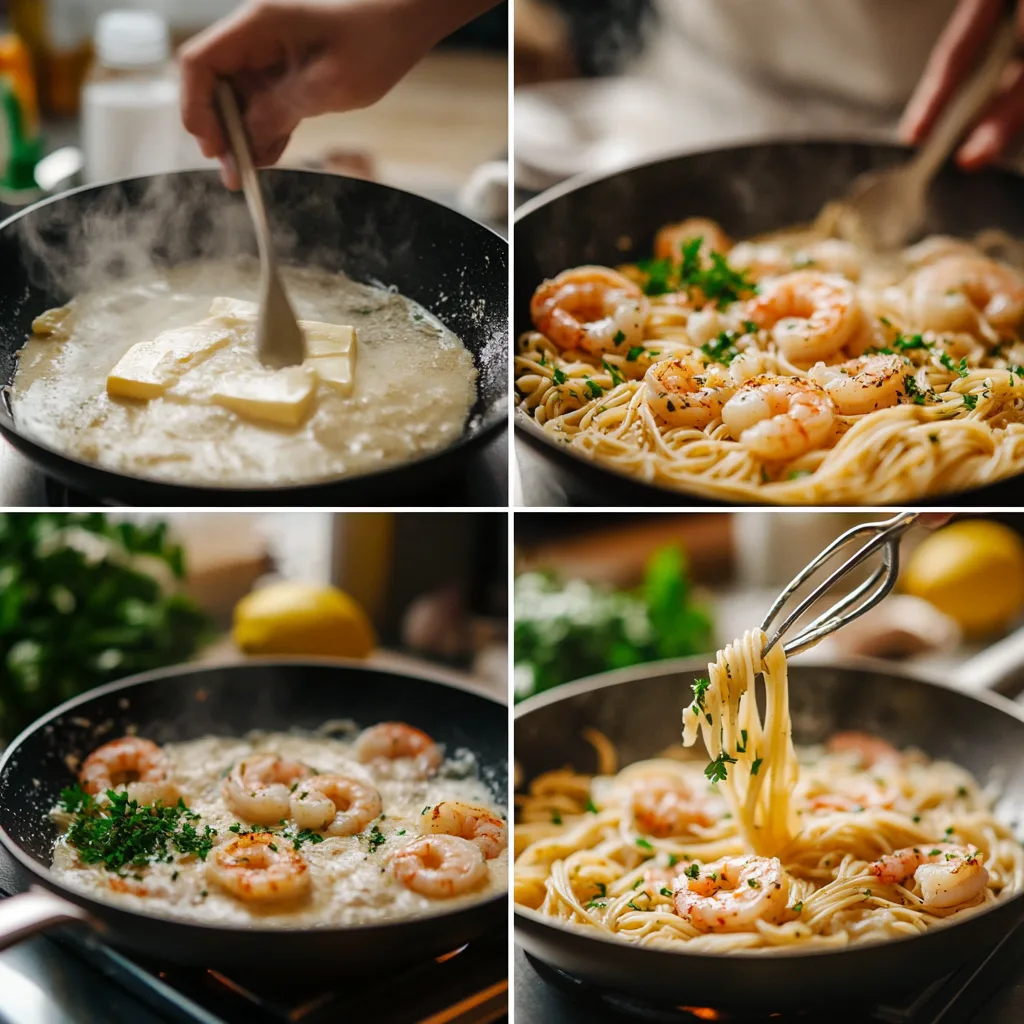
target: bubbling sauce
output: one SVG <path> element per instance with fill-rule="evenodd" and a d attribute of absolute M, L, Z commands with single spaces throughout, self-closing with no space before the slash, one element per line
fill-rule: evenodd
<path fill-rule="evenodd" d="M 72 457 L 126 474 L 174 482 L 213 485 L 288 485 L 369 472 L 418 458 L 448 446 L 460 436 L 476 396 L 474 358 L 457 337 L 420 306 L 393 291 L 361 284 L 341 275 L 310 269 L 283 268 L 284 279 L 299 319 L 354 326 L 358 337 L 354 392 L 349 397 L 318 383 L 315 410 L 299 427 L 278 426 L 244 418 L 206 399 L 201 388 L 184 388 L 147 402 L 110 397 L 106 390 L 106 375 L 133 344 L 206 318 L 214 296 L 257 300 L 258 265 L 249 259 L 240 262 L 210 261 L 150 272 L 74 298 L 67 328 L 48 337 L 33 336 L 22 350 L 11 396 L 15 419 L 26 436 Z M 259 368 L 251 330 L 234 343 L 213 353 L 200 368 L 203 380 Z"/>

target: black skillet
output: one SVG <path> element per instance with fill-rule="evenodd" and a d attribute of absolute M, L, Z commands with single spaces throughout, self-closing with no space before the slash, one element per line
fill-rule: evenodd
<path fill-rule="evenodd" d="M 889 166 L 907 159 L 911 151 L 899 146 L 842 141 L 783 141 L 694 153 L 635 166 L 608 176 L 577 176 L 526 203 L 516 215 L 513 318 L 515 337 L 531 327 L 528 302 L 539 282 L 567 268 L 590 263 L 613 265 L 650 256 L 656 231 L 666 223 L 694 215 L 716 219 L 734 238 L 744 238 L 812 220 L 826 203 L 843 195 L 848 184 L 863 171 Z M 929 195 L 927 232 L 967 236 L 994 227 L 1024 238 L 1024 177 L 998 169 L 968 175 L 949 166 L 940 173 Z M 724 504 L 683 491 L 647 484 L 604 467 L 555 442 L 523 413 L 515 416 L 516 438 L 548 462 L 568 503 L 638 507 L 661 505 L 706 506 Z M 1021 475 L 1001 482 L 948 496 L 958 506 L 1017 506 L 1024 497 Z M 874 502 L 869 491 L 863 501 Z"/>
<path fill-rule="evenodd" d="M 480 774 L 500 804 L 506 803 L 508 752 L 506 707 L 490 698 L 430 678 L 399 675 L 351 662 L 313 661 L 264 661 L 226 667 L 180 668 L 145 674 L 98 689 L 70 701 L 43 717 L 12 742 L 0 763 L 0 841 L 36 889 L 0 902 L 0 949 L 35 931 L 71 921 L 85 921 L 102 940 L 122 949 L 180 964 L 304 971 L 379 968 L 439 955 L 475 938 L 505 919 L 508 899 L 502 894 L 450 910 L 441 901 L 432 916 L 354 927 L 322 926 L 291 930 L 200 925 L 147 915 L 102 902 L 62 886 L 49 871 L 57 830 L 47 815 L 63 788 L 75 779 L 64 758 L 83 755 L 132 726 L 158 743 L 187 740 L 207 734 L 238 736 L 254 729 L 315 728 L 332 719 L 351 719 L 361 726 L 398 718 L 425 730 L 450 752 L 463 747 L 475 753 Z"/>
<path fill-rule="evenodd" d="M 1024 918 L 1024 893 L 1018 893 L 982 912 L 908 939 L 819 952 L 711 955 L 644 948 L 552 923 L 533 910 L 515 905 L 515 939 L 529 953 L 601 989 L 636 995 L 648 1001 L 762 1013 L 830 1006 L 835 1010 L 876 1003 L 940 978 L 984 949 L 991 948 Z M 790 665 L 790 697 L 796 743 L 817 743 L 839 730 L 858 729 L 878 734 L 898 746 L 916 746 L 934 757 L 950 759 L 968 768 L 981 783 L 996 783 L 1000 794 L 995 813 L 1006 823 L 1024 823 L 1024 709 L 1001 696 L 983 692 L 973 695 L 904 674 L 883 663 L 862 661 L 852 668 L 796 663 Z M 689 659 L 607 673 L 561 687 L 524 702 L 515 710 L 515 757 L 519 773 L 526 781 L 544 771 L 571 765 L 586 772 L 596 769 L 594 750 L 580 735 L 587 726 L 602 731 L 617 747 L 621 767 L 680 742 L 680 711 L 689 700 L 692 679 L 707 672 L 707 659 Z M 979 689 L 983 680 L 1001 686 L 1016 678 L 1006 668 L 1020 663 L 1020 637 L 1013 637 L 1014 650 L 1003 647 L 957 673 Z"/>
<path fill-rule="evenodd" d="M 5 392 L 0 403 L 0 433 L 30 459 L 67 486 L 116 504 L 146 506 L 275 505 L 351 505 L 415 503 L 419 492 L 463 471 L 487 442 L 499 434 L 507 420 L 508 259 L 506 242 L 491 230 L 446 207 L 417 196 L 375 183 L 309 171 L 271 170 L 260 173 L 280 262 L 342 272 L 358 280 L 393 286 L 428 309 L 460 337 L 473 356 L 478 372 L 477 399 L 462 435 L 443 451 L 379 471 L 302 486 L 240 487 L 197 486 L 134 477 L 77 460 L 34 441 L 20 431 Z M 84 290 L 153 266 L 256 252 L 242 196 L 226 192 L 213 171 L 191 171 L 113 182 L 73 190 L 33 206 L 0 223 L 0 385 L 12 383 L 17 353 L 27 339 L 33 318 Z"/>

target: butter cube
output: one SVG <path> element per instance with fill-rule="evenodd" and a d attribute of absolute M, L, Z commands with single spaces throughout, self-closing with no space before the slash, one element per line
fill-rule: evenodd
<path fill-rule="evenodd" d="M 294 427 L 300 425 L 314 409 L 317 377 L 303 365 L 270 372 L 254 372 L 228 375 L 217 383 L 211 397 L 214 402 L 247 418 L 267 423 Z"/>
<path fill-rule="evenodd" d="M 217 297 L 212 300 L 208 315 L 211 318 L 219 318 L 229 320 L 240 320 L 253 319 L 257 316 L 258 308 L 256 303 L 225 297 Z"/>
<path fill-rule="evenodd" d="M 356 342 L 356 332 L 354 327 L 306 321 L 299 321 L 305 337 L 307 359 L 314 359 L 354 353 Z"/>
<path fill-rule="evenodd" d="M 133 345 L 121 358 L 108 375 L 106 383 L 107 391 L 111 396 L 147 400 L 159 397 L 185 374 L 226 344 L 232 333 L 221 325 L 209 321 L 163 332 L 153 339 Z"/>
<path fill-rule="evenodd" d="M 309 367 L 326 386 L 346 396 L 351 394 L 354 384 L 354 358 L 347 354 L 324 356 L 309 360 L 305 365 Z"/>

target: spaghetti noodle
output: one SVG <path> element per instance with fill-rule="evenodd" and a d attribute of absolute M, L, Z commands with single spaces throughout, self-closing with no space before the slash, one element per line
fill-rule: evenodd
<path fill-rule="evenodd" d="M 797 749 L 792 744 L 785 657 L 779 644 L 762 660 L 765 634 L 754 630 L 721 651 L 707 678 L 694 683 L 694 701 L 684 712 L 684 745 L 691 746 L 701 735 L 711 760 L 703 769 L 679 747 L 616 772 L 607 748 L 595 778 L 564 769 L 543 774 L 518 798 L 514 899 L 555 920 L 634 943 L 715 952 L 837 946 L 917 934 L 1019 890 L 1024 882 L 1024 849 L 992 812 L 992 799 L 964 768 L 857 733 L 838 734 L 824 747 Z M 766 710 L 759 709 L 754 680 L 764 673 Z"/>
<path fill-rule="evenodd" d="M 519 408 L 552 439 L 622 474 L 715 499 L 800 504 L 893 503 L 994 482 L 1020 471 L 1024 462 L 1024 252 L 1019 245 L 992 231 L 971 242 L 934 236 L 894 256 L 881 258 L 836 237 L 840 214 L 828 208 L 813 226 L 734 245 L 713 221 L 692 220 L 664 227 L 655 242 L 655 258 L 619 268 L 578 267 L 539 285 L 530 306 L 535 328 L 518 338 L 515 374 Z"/>

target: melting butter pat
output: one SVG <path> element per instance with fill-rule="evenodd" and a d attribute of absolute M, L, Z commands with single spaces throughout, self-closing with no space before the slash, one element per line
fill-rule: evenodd
<path fill-rule="evenodd" d="M 317 377 L 304 366 L 295 366 L 271 372 L 257 372 L 232 374 L 217 382 L 211 397 L 214 402 L 247 418 L 277 425 L 297 427 L 308 417 L 314 407 L 317 383 Z"/>
<path fill-rule="evenodd" d="M 152 339 L 132 346 L 121 358 L 108 375 L 106 385 L 108 394 L 115 397 L 148 400 L 159 397 L 181 377 L 227 343 L 233 333 L 222 324 L 205 321 L 197 324 L 166 331 Z"/>
<path fill-rule="evenodd" d="M 343 395 L 351 394 L 354 384 L 357 333 L 354 327 L 321 322 L 300 320 L 299 324 L 304 336 L 307 357 L 303 365 L 311 369 L 324 384 Z M 250 322 L 254 320 L 258 311 L 256 303 L 225 297 L 217 297 L 212 301 L 209 312 L 210 317 L 229 323 Z"/>

